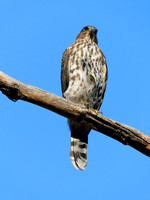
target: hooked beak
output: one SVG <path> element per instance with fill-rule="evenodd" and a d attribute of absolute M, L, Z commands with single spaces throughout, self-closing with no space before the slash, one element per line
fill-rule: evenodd
<path fill-rule="evenodd" d="M 98 29 L 94 28 L 91 30 L 91 34 L 96 35 L 97 34 L 97 30 Z"/>

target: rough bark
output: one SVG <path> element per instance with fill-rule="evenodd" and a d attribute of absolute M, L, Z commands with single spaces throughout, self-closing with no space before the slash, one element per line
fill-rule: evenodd
<path fill-rule="evenodd" d="M 94 112 L 94 111 L 83 108 L 70 102 L 63 98 L 33 86 L 26 84 L 14 79 L 0 71 L 0 89 L 7 97 L 15 102 L 15 101 L 19 100 L 23 100 L 37 105 L 57 113 L 65 117 L 85 125 L 114 139 L 126 145 L 129 145 L 135 149 L 148 156 L 150 156 L 150 137 L 146 135 L 138 130 L 116 121 L 112 120 Z"/>

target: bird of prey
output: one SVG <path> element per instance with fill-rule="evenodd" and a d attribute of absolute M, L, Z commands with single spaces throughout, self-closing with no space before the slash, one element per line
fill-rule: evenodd
<path fill-rule="evenodd" d="M 107 81 L 107 66 L 105 57 L 101 50 L 98 46 L 97 33 L 97 29 L 92 26 L 85 26 L 78 35 L 75 42 L 65 50 L 62 58 L 61 71 L 61 81 L 63 97 L 72 102 L 82 107 L 90 109 L 99 110 L 103 100 Z M 88 139 L 88 135 L 90 131 L 90 128 L 70 120 L 67 121 L 69 125 L 71 133 L 71 140 L 70 157 L 72 163 L 76 169 L 84 170 L 86 168 L 87 162 Z"/>

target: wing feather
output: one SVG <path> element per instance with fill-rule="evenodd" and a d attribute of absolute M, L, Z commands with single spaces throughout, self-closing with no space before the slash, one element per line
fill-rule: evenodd
<path fill-rule="evenodd" d="M 69 60 L 69 53 L 67 48 L 63 55 L 62 59 L 61 70 L 61 81 L 62 93 L 64 94 L 67 89 L 69 85 L 69 64 L 68 66 L 69 62 L 68 64 Z"/>

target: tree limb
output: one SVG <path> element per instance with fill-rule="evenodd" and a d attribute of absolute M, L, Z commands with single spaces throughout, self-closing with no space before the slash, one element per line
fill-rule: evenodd
<path fill-rule="evenodd" d="M 144 154 L 150 157 L 150 137 L 141 132 L 140 131 L 128 126 L 110 119 L 103 116 L 95 113 L 94 111 L 83 108 L 70 102 L 65 99 L 33 86 L 26 84 L 14 79 L 0 71 L 0 89 L 7 97 L 15 102 L 20 99 L 37 105 L 43 107 L 47 109 L 55 112 L 65 117 L 85 125 L 93 129 L 117 140 L 125 145 L 129 145 Z"/>

